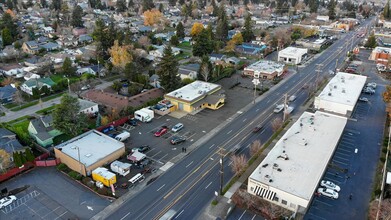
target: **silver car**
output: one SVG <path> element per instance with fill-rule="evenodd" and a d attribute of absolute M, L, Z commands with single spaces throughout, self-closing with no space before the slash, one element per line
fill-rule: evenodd
<path fill-rule="evenodd" d="M 338 193 L 331 189 L 320 187 L 322 188 L 318 188 L 317 192 L 322 195 L 333 199 L 338 199 L 338 195 L 339 197 Z"/>
<path fill-rule="evenodd" d="M 179 123 L 175 125 L 172 129 L 173 132 L 177 132 L 181 130 L 184 126 L 182 123 Z"/>
<path fill-rule="evenodd" d="M 322 180 L 320 185 L 323 187 L 334 190 L 334 191 L 338 192 L 340 191 L 340 187 L 334 183 L 330 181 Z"/>

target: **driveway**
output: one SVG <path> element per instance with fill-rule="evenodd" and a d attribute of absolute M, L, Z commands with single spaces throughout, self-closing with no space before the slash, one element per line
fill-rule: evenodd
<path fill-rule="evenodd" d="M 38 167 L 30 172 L 20 175 L 10 180 L 0 184 L 0 189 L 7 188 L 10 190 L 27 185 L 31 186 L 26 191 L 16 194 L 18 201 L 8 207 L 0 212 L 0 219 L 54 219 L 60 216 L 62 218 L 76 216 L 80 219 L 89 219 L 110 204 L 108 200 L 101 197 L 90 191 L 83 186 L 77 183 L 58 171 L 53 167 L 42 168 Z"/>

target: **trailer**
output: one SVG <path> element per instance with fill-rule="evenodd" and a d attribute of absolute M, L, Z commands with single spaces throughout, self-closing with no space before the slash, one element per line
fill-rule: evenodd
<path fill-rule="evenodd" d="M 116 174 L 115 174 L 111 172 L 107 169 L 103 167 L 99 167 L 92 171 L 92 178 L 94 181 L 98 181 L 104 183 L 102 184 L 108 187 L 109 187 L 117 182 L 116 178 Z"/>
<path fill-rule="evenodd" d="M 115 161 L 111 163 L 110 167 L 112 171 L 120 175 L 125 176 L 128 174 L 129 174 L 131 168 L 131 164 L 125 163 L 119 161 Z"/>
<path fill-rule="evenodd" d="M 124 141 L 130 137 L 130 133 L 126 131 L 125 131 L 121 133 L 116 136 L 115 137 L 116 140 L 124 142 L 122 141 Z"/>
<path fill-rule="evenodd" d="M 135 111 L 134 115 L 135 119 L 136 119 L 143 122 L 150 122 L 154 117 L 154 111 L 147 108 L 145 108 Z"/>

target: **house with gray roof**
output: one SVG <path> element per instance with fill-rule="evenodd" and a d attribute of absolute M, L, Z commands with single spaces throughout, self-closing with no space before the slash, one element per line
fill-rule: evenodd
<path fill-rule="evenodd" d="M 16 88 L 10 85 L 6 85 L 8 86 L 0 87 L 0 104 L 2 104 L 11 103 L 13 100 L 13 98 L 17 90 Z"/>
<path fill-rule="evenodd" d="M 44 147 L 48 147 L 53 144 L 53 139 L 57 136 L 58 136 L 62 134 L 59 130 L 56 130 L 53 126 L 53 119 L 51 115 L 47 115 L 31 120 L 28 127 L 28 131 L 31 137 L 40 145 Z"/>
<path fill-rule="evenodd" d="M 198 72 L 200 68 L 200 64 L 196 63 L 195 64 L 191 64 L 183 65 L 179 66 L 178 71 L 178 73 L 180 77 L 182 80 L 188 78 L 193 80 L 197 79 Z"/>
<path fill-rule="evenodd" d="M 7 129 L 3 128 L 0 128 L 0 149 L 2 149 L 4 150 L 11 155 L 15 152 L 17 152 L 24 151 L 26 148 L 22 146 L 22 145 L 17 139 L 15 134 Z"/>
<path fill-rule="evenodd" d="M 80 99 L 79 98 L 80 111 L 78 112 L 81 112 L 87 115 L 97 115 L 99 111 L 99 108 L 97 103 L 88 100 Z"/>
<path fill-rule="evenodd" d="M 24 82 L 20 87 L 20 89 L 28 94 L 33 95 L 33 91 L 32 93 L 33 88 L 38 88 L 40 89 L 44 86 L 46 86 L 50 89 L 55 83 L 49 78 L 37 78 L 35 79 L 31 79 Z"/>

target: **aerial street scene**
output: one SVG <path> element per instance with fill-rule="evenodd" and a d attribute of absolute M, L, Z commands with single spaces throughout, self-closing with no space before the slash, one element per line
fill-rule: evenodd
<path fill-rule="evenodd" d="M 391 9 L 389 0 L 82 0 L 0 0 L 0 220 L 7 220 L 223 220 L 284 220 L 391 220 L 391 164 L 390 160 L 391 114 Z"/>

